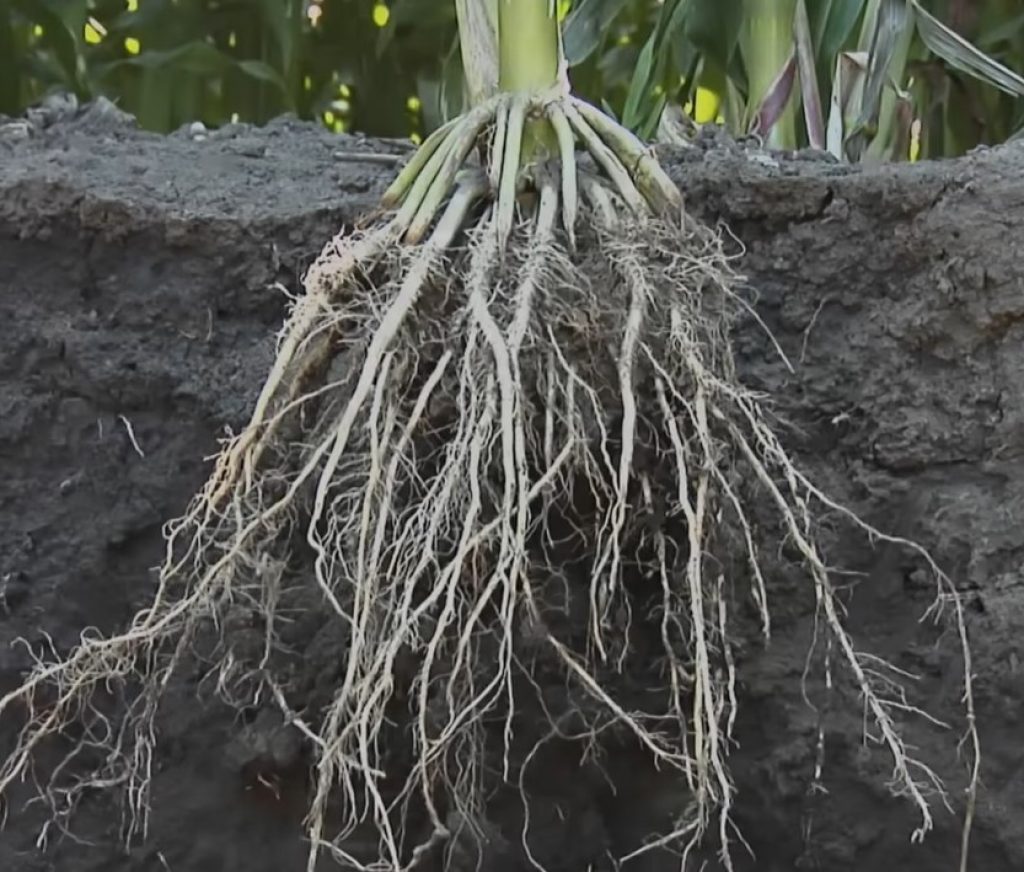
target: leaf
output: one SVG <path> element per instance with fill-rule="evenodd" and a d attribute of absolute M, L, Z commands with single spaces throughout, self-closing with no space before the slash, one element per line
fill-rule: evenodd
<path fill-rule="evenodd" d="M 868 65 L 859 117 L 854 128 L 847 137 L 847 150 L 854 161 L 858 160 L 877 130 L 884 88 L 889 76 L 889 68 L 911 24 L 906 0 L 881 0 L 868 48 Z"/>
<path fill-rule="evenodd" d="M 804 114 L 809 144 L 814 149 L 825 149 L 825 136 L 823 112 L 817 77 L 814 50 L 805 0 L 797 0 L 794 25 L 795 50 L 798 64 Z"/>
<path fill-rule="evenodd" d="M 171 67 L 178 71 L 207 75 L 221 74 L 234 66 L 235 61 L 206 41 L 196 40 L 173 49 L 165 50 L 148 50 L 134 56 L 118 59 L 105 65 L 105 69 L 114 69 L 118 67 L 137 67 L 145 69 L 158 69 Z"/>
<path fill-rule="evenodd" d="M 137 55 L 112 61 L 99 68 L 102 75 L 122 67 L 135 67 L 148 70 L 171 70 L 205 76 L 217 76 L 233 70 L 239 70 L 254 80 L 272 84 L 288 99 L 288 89 L 283 77 L 271 65 L 259 60 L 236 60 L 204 40 L 195 40 L 177 48 L 163 51 L 145 51 Z"/>
<path fill-rule="evenodd" d="M 665 93 L 662 93 L 656 97 L 646 114 L 644 119 L 637 129 L 637 135 L 641 140 L 648 141 L 653 139 L 658 127 L 658 123 L 667 102 L 667 97 Z"/>
<path fill-rule="evenodd" d="M 905 161 L 909 159 L 912 128 L 914 117 L 914 104 L 907 93 L 897 95 L 895 109 L 894 135 L 890 144 L 888 157 L 889 161 Z"/>
<path fill-rule="evenodd" d="M 42 27 L 43 31 L 42 43 L 51 47 L 63 72 L 65 79 L 65 85 L 81 99 L 88 99 L 89 91 L 83 78 L 84 64 L 81 55 L 79 39 L 77 34 L 81 32 L 81 28 L 73 29 L 72 24 L 61 13 L 61 7 L 67 4 L 56 4 L 53 0 L 13 0 L 13 8 L 29 21 Z M 80 17 L 84 25 L 85 15 L 84 2 L 81 6 L 81 14 L 77 16 L 70 15 L 76 11 L 76 7 L 64 9 L 65 14 L 76 19 Z"/>
<path fill-rule="evenodd" d="M 795 53 L 793 53 L 770 85 L 766 93 L 753 115 L 749 132 L 767 138 L 778 121 L 782 116 L 792 95 L 796 74 L 797 66 Z"/>
<path fill-rule="evenodd" d="M 688 40 L 722 68 L 727 68 L 733 56 L 742 28 L 745 13 L 743 0 L 691 0 L 686 14 L 684 32 Z"/>
<path fill-rule="evenodd" d="M 1024 34 L 1024 12 L 1007 21 L 1002 22 L 981 34 L 977 41 L 978 47 L 991 47 L 1005 41 L 1010 42 Z"/>
<path fill-rule="evenodd" d="M 640 53 L 635 71 L 631 79 L 622 116 L 622 124 L 635 132 L 651 117 L 652 105 L 658 103 L 659 95 L 652 94 L 670 55 L 668 42 L 678 31 L 684 20 L 684 13 L 689 7 L 689 0 L 666 0 L 663 4 L 655 27 Z"/>
<path fill-rule="evenodd" d="M 926 11 L 917 0 L 908 0 L 916 16 L 917 28 L 922 40 L 930 50 L 950 66 L 1015 96 L 1024 96 L 1024 78 L 987 55 Z"/>
<path fill-rule="evenodd" d="M 627 5 L 627 0 L 583 0 L 575 4 L 563 24 L 562 30 L 564 54 L 569 67 L 576 66 L 589 58 L 600 46 L 613 22 Z"/>
<path fill-rule="evenodd" d="M 826 131 L 826 149 L 839 160 L 845 160 L 846 132 L 859 116 L 867 64 L 867 54 L 862 52 L 841 52 L 836 61 L 831 91 L 830 110 Z"/>
<path fill-rule="evenodd" d="M 267 63 L 259 60 L 243 60 L 234 62 L 237 68 L 253 79 L 271 84 L 278 88 L 284 97 L 291 103 L 291 96 L 286 82 L 279 72 Z"/>
<path fill-rule="evenodd" d="M 741 44 L 741 54 L 746 70 L 747 92 L 747 131 L 758 133 L 766 139 L 769 147 L 789 149 L 797 147 L 796 103 L 791 100 L 795 78 L 794 29 L 796 0 L 757 0 L 747 6 L 747 14 Z"/>
<path fill-rule="evenodd" d="M 641 51 L 634 74 L 631 80 L 623 112 L 622 124 L 628 128 L 633 129 L 637 123 L 641 101 L 651 86 L 655 47 L 656 35 L 652 34 Z"/>
<path fill-rule="evenodd" d="M 833 61 L 848 39 L 863 11 L 866 0 L 832 0 L 827 5 L 826 13 L 819 18 L 814 33 L 814 42 L 818 57 L 831 65 Z"/>

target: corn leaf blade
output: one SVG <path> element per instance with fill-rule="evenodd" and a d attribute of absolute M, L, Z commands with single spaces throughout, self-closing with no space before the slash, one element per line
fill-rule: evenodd
<path fill-rule="evenodd" d="M 908 0 L 915 16 L 918 32 L 928 49 L 950 66 L 1015 96 L 1024 96 L 1024 78 L 984 53 L 924 9 L 918 0 Z"/>
<path fill-rule="evenodd" d="M 825 134 L 823 110 L 818 84 L 813 40 L 805 0 L 797 0 L 794 24 L 794 42 L 801 89 L 802 102 L 808 141 L 811 147 L 820 150 L 825 148 Z"/>

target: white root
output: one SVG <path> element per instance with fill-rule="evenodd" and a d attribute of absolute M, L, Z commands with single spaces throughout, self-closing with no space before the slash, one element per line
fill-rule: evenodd
<path fill-rule="evenodd" d="M 576 246 L 576 227 L 578 212 L 578 178 L 576 162 L 575 143 L 571 127 L 561 106 L 556 102 L 548 107 L 547 114 L 555 132 L 559 148 L 561 192 L 562 200 L 562 219 L 570 250 L 574 250 Z"/>
<path fill-rule="evenodd" d="M 504 248 L 510 236 L 515 217 L 516 199 L 519 177 L 519 167 L 522 152 L 527 100 L 523 95 L 514 95 L 511 101 L 501 155 L 501 169 L 497 194 L 496 217 L 495 227 L 500 245 Z"/>
<path fill-rule="evenodd" d="M 636 216 L 641 217 L 647 213 L 647 204 L 627 169 L 587 122 L 573 104 L 567 104 L 563 109 L 573 129 L 584 145 L 610 179 L 620 197 Z"/>

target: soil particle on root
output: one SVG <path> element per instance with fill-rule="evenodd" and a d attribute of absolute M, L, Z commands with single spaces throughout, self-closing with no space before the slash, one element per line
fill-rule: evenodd
<path fill-rule="evenodd" d="M 123 117 L 87 108 L 0 140 L 0 689 L 12 688 L 30 660 L 16 638 L 67 650 L 85 626 L 121 627 L 150 593 L 163 520 L 178 514 L 201 481 L 216 439 L 243 424 L 268 367 L 288 296 L 325 239 L 372 207 L 392 176 L 385 165 L 338 159 L 335 152 L 401 153 L 399 144 L 336 137 L 295 121 L 160 137 L 139 132 Z M 953 576 L 967 599 L 985 763 L 971 868 L 1001 872 L 1024 868 L 1024 793 L 1019 725 L 1024 717 L 1022 530 L 1024 503 L 1024 272 L 1012 240 L 1024 237 L 1024 147 L 1006 146 L 953 162 L 864 170 L 764 154 L 711 137 L 696 148 L 663 155 L 692 212 L 733 231 L 758 309 L 795 367 L 791 374 L 752 318 L 733 338 L 745 384 L 772 392 L 789 447 L 823 488 L 882 530 L 921 541 Z M 800 680 L 811 635 L 812 606 L 804 580 L 781 572 L 770 580 L 776 630 L 770 648 L 744 653 L 740 713 L 731 765 L 739 791 L 735 818 L 757 859 L 736 858 L 746 870 L 954 869 L 960 816 L 943 814 L 924 845 L 909 845 L 914 813 L 883 791 L 887 773 L 862 751 L 861 720 L 841 705 L 829 724 L 823 795 L 808 795 L 815 763 L 816 718 L 803 699 Z M 47 852 L 34 848 L 41 818 L 15 805 L 0 842 L 0 869 L 293 870 L 304 865 L 305 761 L 293 737 L 267 712 L 245 719 L 183 693 L 169 709 L 154 787 L 151 836 L 128 855 L 118 846 L 118 815 L 105 794 L 90 798 L 74 823 L 79 843 L 52 832 Z M 530 794 L 539 798 L 530 842 L 550 870 L 597 868 L 678 808 L 678 787 L 628 746 L 604 756 L 604 775 L 580 763 L 577 747 L 551 744 L 531 774 Z M 922 676 L 917 690 L 933 715 L 959 723 L 956 650 L 917 620 L 933 594 L 916 562 L 902 553 L 838 536 L 827 542 L 830 561 L 851 571 L 850 626 L 862 647 Z M 460 847 L 449 860 L 453 868 L 529 869 L 519 844 L 517 795 L 495 801 L 485 855 Z M 344 656 L 345 640 L 312 622 L 293 631 L 314 640 L 304 681 L 312 694 Z M 958 733 L 917 725 L 909 737 L 955 788 L 963 782 L 955 761 Z M 652 854 L 632 865 L 646 869 L 677 868 L 674 858 Z M 8 748 L 16 725 L 2 724 L 0 750 Z"/>

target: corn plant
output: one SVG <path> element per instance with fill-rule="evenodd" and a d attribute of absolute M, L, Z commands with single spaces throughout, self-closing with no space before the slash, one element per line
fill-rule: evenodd
<path fill-rule="evenodd" d="M 1024 68 L 1024 21 L 1010 2 L 990 0 L 970 22 L 979 42 L 975 45 L 944 22 L 928 8 L 956 9 L 956 4 L 928 3 L 915 0 L 666 0 L 635 59 L 622 110 L 624 123 L 651 136 L 664 109 L 688 102 L 700 85 L 716 94 L 720 106 L 719 119 L 738 135 L 758 134 L 771 146 L 790 149 L 803 146 L 827 149 L 840 159 L 901 159 L 909 155 L 912 133 L 916 133 L 916 151 L 925 155 L 957 154 L 978 143 L 1006 139 L 1024 123 L 1024 78 L 1012 68 Z M 615 27 L 609 0 L 582 0 L 568 21 L 582 33 L 606 32 Z M 579 64 L 601 50 L 601 44 L 580 40 L 584 48 L 573 58 Z M 570 28 L 566 44 L 574 44 Z"/>
<path fill-rule="evenodd" d="M 752 601 L 764 643 L 772 639 L 771 554 L 793 551 L 828 649 L 821 680 L 850 690 L 892 774 L 888 786 L 917 812 L 916 840 L 928 833 L 946 789 L 904 736 L 904 716 L 917 714 L 897 669 L 855 647 L 835 576 L 816 540 L 815 512 L 846 519 L 861 535 L 912 551 L 934 571 L 936 595 L 969 662 L 966 629 L 957 589 L 920 547 L 871 528 L 822 492 L 791 460 L 760 394 L 740 383 L 730 339 L 735 321 L 748 308 L 720 236 L 683 211 L 681 193 L 641 138 L 571 89 L 564 35 L 550 0 L 455 0 L 467 108 L 434 130 L 396 176 L 373 216 L 329 240 L 305 276 L 246 427 L 222 447 L 206 483 L 181 518 L 166 526 L 166 555 L 152 600 L 126 627 L 39 660 L 21 684 L 0 697 L 0 716 L 27 715 L 16 746 L 0 764 L 0 795 L 32 774 L 61 830 L 78 802 L 100 787 L 122 790 L 127 839 L 145 834 L 163 690 L 201 671 L 211 692 L 243 711 L 270 704 L 304 742 L 312 760 L 306 832 L 311 872 L 326 858 L 364 872 L 403 872 L 436 853 L 473 848 L 495 797 L 518 786 L 524 809 L 522 844 L 528 852 L 531 796 L 522 786 L 537 750 L 555 735 L 589 753 L 610 735 L 632 744 L 679 785 L 676 813 L 650 820 L 652 837 L 624 847 L 614 866 L 666 845 L 687 854 L 710 840 L 728 869 L 739 845 L 729 758 L 743 693 L 733 649 L 747 619 L 736 616 L 737 597 Z M 643 49 L 622 114 L 648 126 L 665 96 L 647 92 L 669 67 L 665 55 L 688 5 L 665 0 Z M 299 615 L 316 617 L 348 642 L 318 702 L 295 680 L 296 640 L 288 625 Z M 523 722 L 521 699 L 536 692 L 540 670 L 566 688 L 565 703 L 542 704 L 547 723 Z M 978 754 L 969 666 L 963 691 L 972 770 L 960 869 L 965 872 Z M 69 729 L 81 737 L 45 779 L 34 766 L 50 738 Z M 646 676 L 643 695 L 616 679 L 623 673 Z M 209 661 L 199 671 L 189 662 L 201 639 Z M 373 840 L 347 838 L 368 824 Z M 768 77 L 758 112 L 777 86 Z"/>
<path fill-rule="evenodd" d="M 681 0 L 561 0 L 556 6 L 575 90 L 643 137 L 654 136 L 663 118 L 685 107 L 700 120 L 719 120 L 736 134 L 756 133 L 773 147 L 824 147 L 846 160 L 906 157 L 911 139 L 922 156 L 960 153 L 979 143 L 1003 141 L 1024 125 L 1019 72 L 1024 66 L 1024 14 L 1014 0 Z M 0 0 L 0 111 L 13 115 L 54 87 L 75 92 L 82 100 L 101 93 L 116 100 L 149 128 L 167 130 L 197 118 L 213 126 L 237 118 L 258 123 L 284 111 L 320 119 L 334 130 L 353 129 L 384 135 L 425 134 L 459 113 L 465 104 L 462 60 L 452 4 L 435 0 Z"/>
<path fill-rule="evenodd" d="M 167 131 L 196 118 L 214 126 L 236 118 L 260 123 L 284 112 L 323 119 L 332 129 L 359 129 L 392 136 L 407 135 L 423 127 L 417 94 L 439 71 L 445 33 L 455 26 L 450 4 L 439 4 L 420 29 L 411 27 L 405 13 L 371 0 L 0 0 L 0 48 L 0 93 L 0 110 L 11 114 L 54 89 L 70 90 L 83 100 L 101 93 L 115 100 L 148 128 Z"/>

